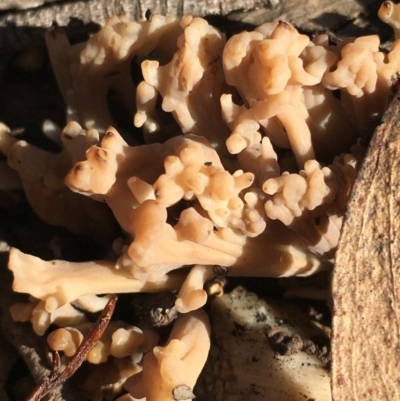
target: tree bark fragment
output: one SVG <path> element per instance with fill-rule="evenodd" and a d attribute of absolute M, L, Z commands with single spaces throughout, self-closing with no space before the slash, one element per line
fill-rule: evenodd
<path fill-rule="evenodd" d="M 400 400 L 400 147 L 400 93 L 393 100 L 381 124 L 374 133 L 368 152 L 353 189 L 336 257 L 332 286 L 333 309 L 332 364 L 333 401 L 361 400 L 380 401 Z"/>
<path fill-rule="evenodd" d="M 63 1 L 47 2 L 39 8 L 32 8 L 25 10 L 8 10 L 0 13 L 0 55 L 18 50 L 31 43 L 36 43 L 43 37 L 44 31 L 55 22 L 61 26 L 67 27 L 67 34 L 73 39 L 82 37 L 82 31 L 93 32 L 95 24 L 103 25 L 110 16 L 115 15 L 125 14 L 132 19 L 143 19 L 145 13 L 148 8 L 154 13 L 175 15 L 179 17 L 188 14 L 196 16 L 219 16 L 234 20 L 256 25 L 278 19 L 286 20 L 304 31 L 312 33 L 319 31 L 331 31 L 348 36 L 369 33 L 376 33 L 379 29 L 381 34 L 386 40 L 392 33 L 390 29 L 377 18 L 376 14 L 379 7 L 375 0 L 341 0 L 334 2 L 330 0 L 207 0 L 200 1 L 193 0 L 69 0 Z M 44 0 L 38 0 L 37 4 L 43 3 Z M 12 3 L 17 0 L 7 0 Z"/>

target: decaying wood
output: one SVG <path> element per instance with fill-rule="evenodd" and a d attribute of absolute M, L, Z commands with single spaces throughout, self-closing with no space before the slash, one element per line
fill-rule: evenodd
<path fill-rule="evenodd" d="M 59 25 L 65 27 L 67 35 L 73 40 L 81 40 L 85 33 L 92 32 L 104 24 L 110 16 L 124 14 L 135 20 L 143 19 L 147 10 L 163 15 L 170 14 L 180 16 L 190 14 L 197 16 L 203 16 L 207 14 L 223 16 L 235 10 L 248 10 L 260 7 L 272 8 L 270 0 L 242 0 L 234 1 L 214 0 L 210 1 L 182 0 L 73 0 L 60 2 L 53 2 L 39 8 L 20 11 L 11 10 L 0 14 L 0 55 L 17 51 L 32 43 L 38 43 L 43 42 L 44 31 L 55 22 Z"/>
<path fill-rule="evenodd" d="M 350 30 L 355 28 L 354 21 L 359 18 L 372 17 L 375 25 L 375 16 L 376 12 L 375 8 L 377 4 L 376 0 L 364 0 L 360 1 L 348 0 L 339 0 L 335 1 L 327 0 L 296 0 L 294 1 L 280 1 L 278 5 L 271 9 L 262 9 L 250 11 L 240 11 L 232 13 L 231 18 L 258 25 L 264 22 L 271 21 L 278 19 L 287 21 L 304 31 L 312 32 L 328 30 L 338 32 L 339 30 L 349 28 Z M 360 30 L 362 24 L 361 20 L 356 22 Z M 366 27 L 371 21 L 366 22 L 364 19 L 364 32 Z M 373 29 L 371 25 L 369 29 Z"/>
<path fill-rule="evenodd" d="M 1 0 L 0 3 L 0 10 L 17 9 L 26 9 L 38 7 L 44 4 L 55 1 L 62 1 L 60 0 Z"/>
<path fill-rule="evenodd" d="M 226 16 L 230 19 L 257 25 L 277 19 L 283 19 L 308 32 L 325 31 L 333 31 L 345 35 L 359 35 L 363 32 L 374 33 L 380 30 L 384 37 L 389 37 L 392 31 L 375 16 L 379 5 L 375 0 L 234 0 L 212 0 L 208 1 L 188 0 L 72 0 L 60 2 L 51 2 L 37 9 L 22 10 L 17 12 L 11 10 L 0 14 L 0 55 L 5 54 L 12 50 L 18 50 L 30 43 L 35 43 L 43 36 L 44 30 L 51 26 L 54 21 L 61 26 L 66 26 L 68 36 L 79 39 L 83 32 L 93 31 L 93 25 L 102 24 L 112 15 L 126 14 L 133 19 L 143 19 L 147 8 L 156 13 L 163 14 L 205 16 L 205 15 Z M 39 4 L 45 0 L 38 0 Z"/>
<path fill-rule="evenodd" d="M 271 9 L 276 1 L 266 0 L 240 0 L 234 1 L 214 0 L 210 1 L 184 0 L 94 0 L 87 1 L 83 0 L 71 0 L 60 3 L 52 3 L 44 7 L 18 12 L 7 12 L 0 16 L 0 26 L 6 27 L 10 25 L 19 26 L 31 26 L 48 28 L 55 21 L 60 25 L 65 26 L 69 24 L 71 18 L 80 20 L 84 23 L 97 23 L 103 25 L 108 18 L 113 15 L 125 14 L 134 19 L 143 19 L 148 8 L 154 13 L 165 15 L 168 14 L 180 16 L 190 14 L 195 16 L 214 15 L 226 15 L 231 12 L 237 10 L 245 11 L 262 8 Z"/>
<path fill-rule="evenodd" d="M 375 132 L 368 152 L 354 187 L 348 207 L 347 215 L 337 253 L 332 286 L 332 293 L 334 309 L 332 347 L 332 374 L 333 396 L 335 401 L 361 400 L 380 401 L 400 400 L 400 219 L 400 96 L 398 92 L 385 115 L 383 122 Z"/>

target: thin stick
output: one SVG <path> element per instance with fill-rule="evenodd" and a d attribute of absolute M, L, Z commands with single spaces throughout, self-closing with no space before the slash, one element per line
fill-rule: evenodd
<path fill-rule="evenodd" d="M 25 401 L 39 401 L 47 395 L 53 393 L 66 381 L 72 376 L 86 359 L 87 355 L 97 342 L 102 336 L 109 323 L 115 308 L 117 298 L 114 294 L 109 300 L 95 324 L 92 327 L 89 332 L 84 338 L 77 351 L 65 369 L 59 374 L 60 358 L 57 352 L 55 352 L 52 373 L 42 380 L 28 397 Z"/>

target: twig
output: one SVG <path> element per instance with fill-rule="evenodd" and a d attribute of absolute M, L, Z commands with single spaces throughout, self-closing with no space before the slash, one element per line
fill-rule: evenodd
<path fill-rule="evenodd" d="M 97 342 L 102 336 L 109 323 L 115 308 L 117 298 L 114 294 L 109 300 L 95 324 L 92 327 L 89 332 L 84 338 L 77 351 L 71 360 L 63 371 L 59 374 L 60 360 L 58 352 L 54 353 L 53 369 L 49 376 L 43 379 L 28 397 L 25 401 L 39 401 L 48 394 L 52 394 L 50 399 L 54 398 L 54 392 L 66 381 L 72 376 L 86 359 L 87 355 Z"/>

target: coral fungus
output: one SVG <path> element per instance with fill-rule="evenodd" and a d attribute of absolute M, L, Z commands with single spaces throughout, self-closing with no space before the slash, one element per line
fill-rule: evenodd
<path fill-rule="evenodd" d="M 158 335 L 143 322 L 141 328 L 116 320 L 88 357 L 88 361 L 100 365 L 86 378 L 85 391 L 93 399 L 101 399 L 106 388 L 113 388 L 113 397 L 125 386 L 130 395 L 120 399 L 173 400 L 173 391 L 183 384 L 190 394 L 207 357 L 210 341 L 208 317 L 201 308 L 208 301 L 204 284 L 215 276 L 213 266 L 221 265 L 229 276 L 282 277 L 311 274 L 330 267 L 333 260 L 350 191 L 365 150 L 356 142 L 367 125 L 381 117 L 395 76 L 400 70 L 400 41 L 395 41 L 387 55 L 379 50 L 378 36 L 349 39 L 339 47 L 330 44 L 326 34 L 311 39 L 286 22 L 267 23 L 250 32 L 242 32 L 225 41 L 224 35 L 201 18 L 185 17 L 181 20 L 154 15 L 149 21 L 133 22 L 124 17 L 114 17 L 85 43 L 70 45 L 64 32 L 57 28 L 47 32 L 47 45 L 60 89 L 67 104 L 68 124 L 61 135 L 62 152 L 55 155 L 11 136 L 7 127 L 0 125 L 0 152 L 7 157 L 8 167 L 16 170 L 15 185 L 22 185 L 35 211 L 47 222 L 110 244 L 116 238 L 115 219 L 122 230 L 109 260 L 81 262 L 47 261 L 11 248 L 9 266 L 14 275 L 14 290 L 32 295 L 30 301 L 12 306 L 14 320 L 31 321 L 38 335 L 46 334 L 50 325 L 61 326 L 47 337 L 50 347 L 72 357 L 83 338 L 90 315 L 102 309 L 112 293 L 175 291 L 172 317 L 178 315 L 166 345 L 158 345 Z M 106 103 L 110 90 L 116 94 L 137 127 L 143 127 L 144 137 L 129 139 L 111 125 L 115 123 Z M 163 126 L 165 114 L 170 112 L 179 127 L 173 134 Z M 132 81 L 130 67 L 141 61 L 142 76 Z M 105 371 L 113 370 L 112 382 L 96 381 Z M 394 20 L 388 12 L 384 17 L 388 22 Z M 395 7 L 389 1 L 381 7 Z"/>

